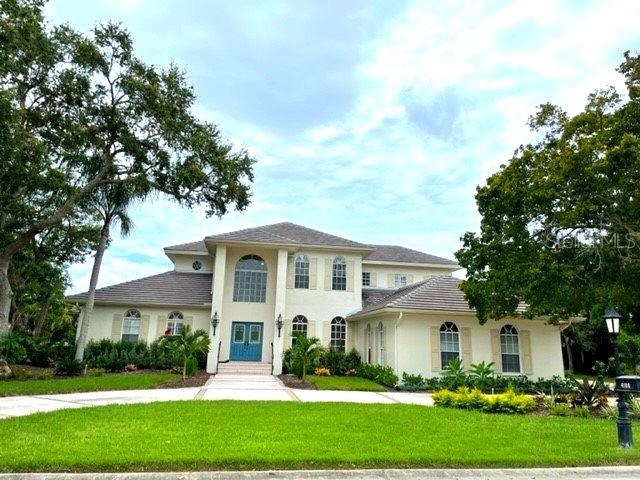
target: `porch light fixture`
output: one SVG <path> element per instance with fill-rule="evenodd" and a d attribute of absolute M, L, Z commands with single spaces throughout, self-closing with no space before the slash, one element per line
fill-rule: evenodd
<path fill-rule="evenodd" d="M 281 314 L 278 314 L 278 316 L 276 320 L 276 324 L 278 331 L 278 336 L 280 339 L 281 334 L 281 330 L 283 326 L 283 319 Z"/>
<path fill-rule="evenodd" d="M 628 415 L 628 406 L 625 398 L 626 392 L 618 390 L 619 378 L 621 374 L 620 361 L 620 357 L 618 347 L 618 337 L 620 326 L 620 322 L 621 316 L 612 306 L 608 306 L 603 316 L 607 326 L 608 331 L 610 335 L 615 357 L 617 402 L 618 406 L 617 430 L 618 436 L 618 445 L 623 448 L 630 448 L 633 444 L 631 425 L 630 419 Z"/>
<path fill-rule="evenodd" d="M 216 329 L 219 324 L 219 319 L 217 311 L 216 310 L 211 318 L 211 324 L 213 328 L 213 335 L 214 337 L 216 333 Z"/>

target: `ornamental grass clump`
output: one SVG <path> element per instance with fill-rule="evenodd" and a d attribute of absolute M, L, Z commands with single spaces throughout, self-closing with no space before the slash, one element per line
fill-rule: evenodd
<path fill-rule="evenodd" d="M 518 394 L 511 390 L 499 395 L 485 395 L 480 390 L 461 387 L 455 392 L 448 390 L 441 390 L 434 393 L 432 397 L 436 406 L 483 411 L 491 413 L 516 413 L 523 414 L 535 410 L 536 404 L 532 397 L 522 394 Z"/>

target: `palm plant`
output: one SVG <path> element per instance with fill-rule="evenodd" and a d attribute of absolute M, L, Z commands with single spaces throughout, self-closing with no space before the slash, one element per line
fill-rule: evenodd
<path fill-rule="evenodd" d="M 493 378 L 494 374 L 493 365 L 494 367 L 494 362 L 487 363 L 484 361 L 476 364 L 471 364 L 469 371 L 469 374 L 472 380 L 474 387 L 478 389 L 483 391 L 487 390 L 490 383 Z"/>
<path fill-rule="evenodd" d="M 183 369 L 182 367 L 183 379 L 188 376 L 192 376 L 195 370 L 197 370 L 196 361 L 197 363 L 196 355 L 199 353 L 204 354 L 208 353 L 210 344 L 210 337 L 204 330 L 200 329 L 191 332 L 189 325 L 183 325 L 181 332 L 178 336 L 167 336 L 162 339 L 174 353 L 181 358 Z"/>
<path fill-rule="evenodd" d="M 98 188 L 86 203 L 86 207 L 95 212 L 102 222 L 102 226 L 94 260 L 90 281 L 89 289 L 83 315 L 74 358 L 81 361 L 83 359 L 87 336 L 95 301 L 95 293 L 103 257 L 109 241 L 111 228 L 117 224 L 120 224 L 120 231 L 123 236 L 128 235 L 132 229 L 133 223 L 126 210 L 134 200 L 144 197 L 144 193 L 131 186 L 122 184 L 115 184 Z"/>
<path fill-rule="evenodd" d="M 292 363 L 297 367 L 296 370 L 302 373 L 296 373 L 300 379 L 305 380 L 308 367 L 313 361 L 321 356 L 323 351 L 319 338 L 309 338 L 299 332 L 297 332 L 292 335 L 296 338 L 296 345 L 291 350 Z"/>
<path fill-rule="evenodd" d="M 443 372 L 443 378 L 448 388 L 453 390 L 461 386 L 465 385 L 467 379 L 467 375 L 465 371 L 460 358 L 454 358 L 444 367 Z"/>

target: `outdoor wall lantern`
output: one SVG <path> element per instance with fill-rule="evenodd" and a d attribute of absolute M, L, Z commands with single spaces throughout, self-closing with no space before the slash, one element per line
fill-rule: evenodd
<path fill-rule="evenodd" d="M 215 311 L 211 319 L 211 324 L 213 328 L 213 335 L 214 337 L 216 333 L 216 329 L 219 324 L 219 319 L 217 311 Z"/>
<path fill-rule="evenodd" d="M 278 331 L 278 336 L 280 339 L 281 334 L 281 330 L 283 326 L 283 319 L 281 314 L 278 314 L 278 316 L 276 320 L 276 324 Z"/>
<path fill-rule="evenodd" d="M 618 436 L 618 445 L 623 448 L 629 448 L 633 445 L 631 423 L 628 414 L 625 396 L 629 393 L 635 393 L 634 388 L 636 385 L 635 379 L 631 377 L 621 377 L 620 361 L 618 347 L 618 336 L 620 329 L 620 322 L 621 316 L 612 306 L 608 306 L 603 316 L 607 326 L 608 331 L 611 337 L 615 360 L 616 378 L 616 387 L 618 410 L 617 426 Z"/>

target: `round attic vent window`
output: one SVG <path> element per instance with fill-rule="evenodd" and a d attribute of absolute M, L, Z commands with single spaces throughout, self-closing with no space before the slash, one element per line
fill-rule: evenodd
<path fill-rule="evenodd" d="M 200 261 L 196 260 L 197 261 L 194 261 L 192 265 L 193 269 L 197 271 L 201 269 L 202 267 L 202 263 Z"/>

